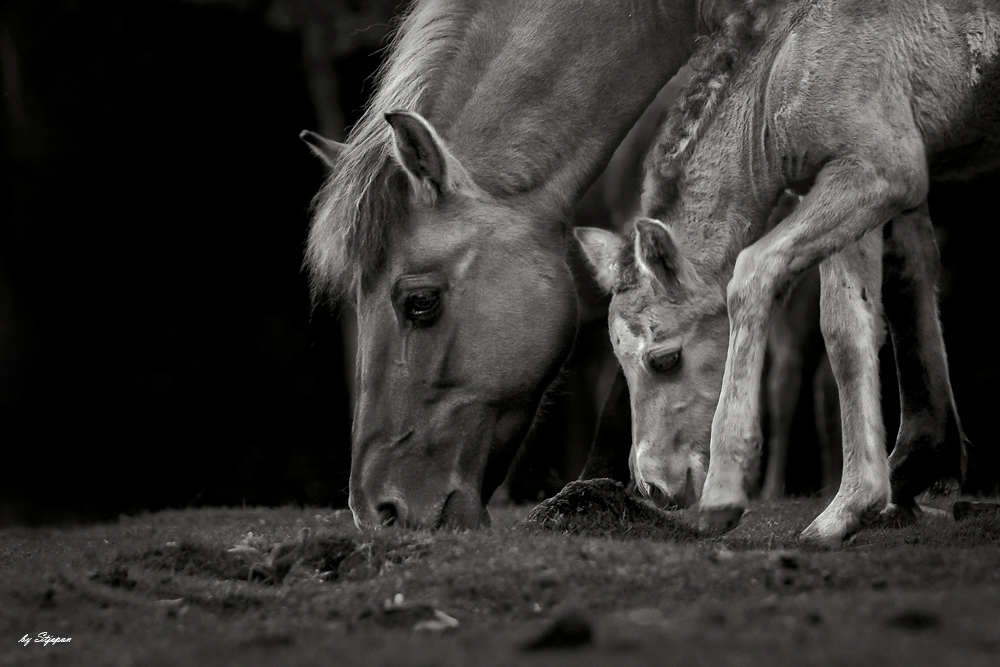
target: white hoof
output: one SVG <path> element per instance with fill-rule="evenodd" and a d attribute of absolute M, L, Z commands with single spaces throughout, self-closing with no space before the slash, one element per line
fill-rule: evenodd
<path fill-rule="evenodd" d="M 834 500 L 799 536 L 803 541 L 826 547 L 835 547 L 840 545 L 848 538 L 866 525 L 875 522 L 886 505 L 887 501 L 885 497 L 863 504 L 853 502 L 838 495 Z"/>

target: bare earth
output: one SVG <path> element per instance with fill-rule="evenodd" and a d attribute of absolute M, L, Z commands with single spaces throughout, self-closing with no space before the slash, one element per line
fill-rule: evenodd
<path fill-rule="evenodd" d="M 476 532 L 388 530 L 359 533 L 346 511 L 287 508 L 186 510 L 125 517 L 113 524 L 61 529 L 13 529 L 0 532 L 0 665 L 35 663 L 74 665 L 602 665 L 962 665 L 1000 665 L 1000 518 L 986 516 L 956 521 L 949 516 L 931 516 L 912 527 L 870 529 L 836 551 L 803 550 L 794 537 L 824 506 L 819 499 L 754 504 L 739 529 L 719 538 L 699 539 L 670 529 L 626 530 L 613 539 L 513 528 L 531 508 L 495 508 L 493 528 Z M 251 567 L 275 543 L 285 542 L 288 555 L 247 582 Z M 34 641 L 41 632 L 73 641 L 47 645 Z M 306 526 L 311 532 L 301 547 L 294 540 Z M 227 551 L 241 543 L 245 556 Z"/>

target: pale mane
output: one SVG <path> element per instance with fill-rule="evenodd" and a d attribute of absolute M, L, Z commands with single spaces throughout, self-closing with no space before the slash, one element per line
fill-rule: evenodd
<path fill-rule="evenodd" d="M 739 9 L 728 17 L 723 28 L 714 34 L 702 38 L 690 62 L 694 72 L 669 113 L 647 158 L 645 167 L 646 179 L 643 195 L 643 211 L 656 215 L 672 206 L 678 196 L 686 164 L 698 141 L 713 119 L 734 78 L 764 42 L 769 28 L 783 6 L 795 4 L 795 0 L 746 0 Z"/>
<path fill-rule="evenodd" d="M 393 230 L 407 216 L 408 194 L 406 178 L 392 158 L 392 132 L 382 114 L 393 109 L 405 109 L 424 114 L 437 90 L 432 82 L 438 81 L 461 42 L 471 11 L 469 0 L 429 0 L 414 3 L 395 27 L 388 57 L 378 72 L 373 99 L 349 135 L 346 146 L 313 203 L 314 214 L 304 263 L 310 274 L 314 299 L 323 297 L 340 298 L 353 296 L 355 286 L 375 273 L 384 261 Z"/>

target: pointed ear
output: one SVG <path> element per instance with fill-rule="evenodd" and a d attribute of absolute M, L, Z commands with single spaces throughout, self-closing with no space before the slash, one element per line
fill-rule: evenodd
<path fill-rule="evenodd" d="M 592 269 L 598 283 L 605 291 L 611 291 L 614 285 L 615 275 L 615 269 L 621 249 L 627 243 L 626 239 L 612 232 L 598 228 L 586 227 L 579 227 L 574 230 L 575 235 Z"/>
<path fill-rule="evenodd" d="M 636 262 L 641 271 L 652 277 L 664 287 L 673 297 L 681 298 L 694 286 L 696 275 L 693 268 L 683 256 L 669 227 L 657 220 L 650 218 L 640 218 L 634 222 L 634 237 Z"/>
<path fill-rule="evenodd" d="M 308 130 L 303 130 L 298 137 L 307 144 L 312 152 L 317 156 L 330 168 L 334 167 L 339 156 L 345 147 L 345 145 L 335 141 L 327 139 L 315 132 Z"/>
<path fill-rule="evenodd" d="M 426 119 L 416 113 L 400 110 L 386 112 L 385 118 L 392 128 L 394 135 L 394 147 L 397 160 L 410 177 L 418 194 L 428 194 L 431 200 L 438 195 L 447 193 L 472 184 L 471 180 L 459 161 L 452 155 L 444 141 Z"/>

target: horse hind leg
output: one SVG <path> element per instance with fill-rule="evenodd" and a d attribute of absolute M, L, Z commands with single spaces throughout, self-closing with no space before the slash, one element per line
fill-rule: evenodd
<path fill-rule="evenodd" d="M 840 485 L 843 462 L 840 431 L 840 415 L 839 394 L 828 355 L 824 352 L 820 356 L 813 378 L 813 400 L 816 432 L 820 450 L 822 492 L 824 496 L 832 495 Z"/>
<path fill-rule="evenodd" d="M 779 302 L 773 309 L 767 341 L 763 394 L 766 402 L 763 412 L 766 416 L 768 431 L 766 445 L 767 463 L 760 495 L 763 499 L 777 499 L 784 496 L 790 443 L 802 385 L 806 342 L 809 332 L 804 330 L 803 323 L 811 321 L 810 316 L 817 319 L 816 314 L 808 311 L 813 301 L 818 302 L 818 273 L 811 269 L 792 289 L 784 302 Z M 798 196 L 785 192 L 771 213 L 767 225 L 769 230 L 793 212 L 799 200 Z"/>
<path fill-rule="evenodd" d="M 777 312 L 768 341 L 769 368 L 765 374 L 768 430 L 767 449 L 767 464 L 760 494 L 763 499 L 773 500 L 784 496 L 785 482 L 790 441 L 802 380 L 802 359 L 785 335 L 786 331 L 778 331 L 780 316 Z"/>
<path fill-rule="evenodd" d="M 940 479 L 950 477 L 963 478 L 966 464 L 966 441 L 954 401 L 938 312 L 936 290 L 940 261 L 933 228 L 926 204 L 894 218 L 884 228 L 883 294 L 885 311 L 894 348 L 900 397 L 901 419 L 895 446 L 889 458 L 892 504 L 885 514 L 888 521 L 903 523 L 912 522 L 919 513 L 914 497 Z"/>
<path fill-rule="evenodd" d="M 819 273 L 811 268 L 799 280 L 784 303 L 777 304 L 773 311 L 768 340 L 768 357 L 770 365 L 765 374 L 767 409 L 768 439 L 766 444 L 768 460 L 760 497 L 767 499 L 777 499 L 784 495 L 788 460 L 795 421 L 807 369 L 811 367 L 815 354 L 814 346 L 818 331 Z"/>
<path fill-rule="evenodd" d="M 877 230 L 862 238 L 859 242 L 828 258 L 820 264 L 821 282 L 821 326 L 840 396 L 843 449 L 843 469 L 840 487 L 831 504 L 800 534 L 803 540 L 829 545 L 837 545 L 868 522 L 876 518 L 887 502 L 889 495 L 889 477 L 884 444 L 885 440 L 880 401 L 878 352 L 886 336 L 881 305 L 882 259 L 882 234 Z"/>

